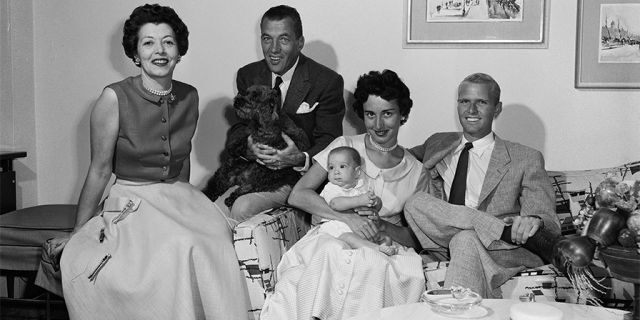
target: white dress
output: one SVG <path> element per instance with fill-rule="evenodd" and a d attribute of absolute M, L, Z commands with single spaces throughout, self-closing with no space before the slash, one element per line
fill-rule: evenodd
<path fill-rule="evenodd" d="M 378 309 L 395 305 L 417 302 L 425 287 L 421 257 L 412 249 L 402 248 L 397 255 L 389 256 L 370 248 L 351 249 L 348 244 L 328 234 L 320 232 L 316 226 L 292 247 L 283 257 L 277 269 L 277 281 L 274 292 L 267 297 L 261 313 L 261 319 L 310 319 L 314 317 L 321 319 L 341 319 Z M 406 201 L 424 182 L 422 164 L 406 151 L 403 160 L 395 168 L 383 169 L 377 168 L 366 156 L 364 141 L 364 135 L 337 138 L 324 150 L 313 158 L 325 167 L 329 150 L 339 146 L 352 146 L 363 156 L 363 168 L 369 182 L 373 186 L 375 194 L 381 197 L 384 206 L 379 213 L 382 218 L 390 222 L 399 224 L 401 220 L 400 214 Z"/>

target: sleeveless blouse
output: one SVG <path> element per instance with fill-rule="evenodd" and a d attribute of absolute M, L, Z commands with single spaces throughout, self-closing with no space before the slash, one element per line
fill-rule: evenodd
<path fill-rule="evenodd" d="M 135 181 L 163 181 L 175 178 L 179 175 L 182 169 L 184 160 L 189 156 L 191 149 L 191 140 L 194 134 L 199 114 L 198 109 L 199 96 L 196 89 L 190 85 L 174 80 L 172 94 L 167 96 L 160 96 L 154 95 L 145 90 L 140 76 L 135 76 L 107 86 L 114 90 L 118 98 L 119 114 L 119 131 L 113 161 L 113 172 L 117 178 Z"/>

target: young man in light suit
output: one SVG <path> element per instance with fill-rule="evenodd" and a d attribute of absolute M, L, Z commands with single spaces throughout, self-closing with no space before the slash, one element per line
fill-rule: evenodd
<path fill-rule="evenodd" d="M 305 171 L 309 168 L 311 159 L 315 154 L 322 150 L 337 137 L 342 135 L 342 122 L 345 111 L 345 104 L 343 96 L 344 84 L 343 78 L 339 74 L 307 57 L 301 53 L 305 42 L 300 16 L 296 9 L 285 5 L 279 5 L 266 11 L 261 20 L 261 43 L 264 59 L 248 64 L 238 70 L 236 79 L 238 92 L 244 94 L 251 85 L 265 85 L 279 89 L 281 93 L 281 106 L 299 128 L 304 130 L 311 142 L 311 148 L 303 153 L 285 134 L 284 138 L 288 145 L 285 149 L 277 150 L 265 145 L 254 143 L 246 132 L 246 124 L 242 122 L 233 125 L 228 134 L 227 143 L 239 137 L 247 137 L 248 145 L 246 158 L 252 161 L 257 161 L 271 169 L 279 169 L 291 167 L 299 171 Z M 286 200 L 291 190 L 290 186 L 285 186 L 274 192 L 265 192 L 246 194 L 237 199 L 230 211 L 230 217 L 238 222 L 245 220 L 264 210 L 286 204 Z M 222 208 L 226 208 L 221 200 L 227 197 L 228 192 L 215 202 Z"/>
<path fill-rule="evenodd" d="M 499 138 L 492 130 L 492 123 L 502 110 L 499 85 L 489 75 L 478 73 L 466 77 L 458 87 L 457 112 L 464 132 L 437 133 L 428 138 L 423 145 L 412 148 L 411 152 L 424 163 L 430 178 L 428 191 L 418 193 L 404 205 L 406 219 L 423 247 L 450 261 L 445 278 L 444 287 L 461 286 L 471 289 L 486 298 L 500 298 L 502 294 L 499 287 L 511 277 L 521 270 L 550 262 L 553 245 L 560 235 L 560 224 L 555 212 L 555 198 L 551 183 L 544 168 L 544 159 L 540 152 L 531 148 Z M 468 142 L 472 143 L 466 151 L 464 146 Z"/>

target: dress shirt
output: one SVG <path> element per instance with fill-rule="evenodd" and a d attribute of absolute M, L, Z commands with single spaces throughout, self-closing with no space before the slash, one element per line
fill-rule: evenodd
<path fill-rule="evenodd" d="M 472 208 L 477 208 L 480 194 L 489 164 L 492 152 L 495 146 L 495 137 L 493 132 L 478 140 L 473 141 L 473 147 L 469 152 L 469 160 L 467 178 L 466 184 L 467 188 L 465 196 L 465 205 Z M 448 155 L 435 166 L 444 181 L 444 189 L 449 193 L 454 178 L 457 165 L 461 152 L 468 141 L 463 136 L 460 143 L 452 153 Z"/>
<path fill-rule="evenodd" d="M 283 82 L 280 86 L 281 96 L 280 100 L 281 106 L 283 105 L 294 73 L 299 61 L 299 56 L 294 65 L 286 72 L 282 75 L 278 75 L 274 73 L 271 73 L 272 77 L 272 88 L 275 84 L 275 81 L 278 76 L 280 76 Z M 305 156 L 305 161 L 303 166 L 298 166 L 292 168 L 297 171 L 304 172 L 308 170 L 310 166 L 310 158 L 308 152 L 302 152 Z"/>
<path fill-rule="evenodd" d="M 276 78 L 279 76 L 281 77 L 283 82 L 280 86 L 281 96 L 280 103 L 281 101 L 281 108 L 284 103 L 285 98 L 292 79 L 293 75 L 298 63 L 299 59 L 299 56 L 296 60 L 295 64 L 286 72 L 282 75 L 279 75 L 272 72 L 271 74 L 272 82 L 271 87 L 273 88 L 274 87 Z"/>

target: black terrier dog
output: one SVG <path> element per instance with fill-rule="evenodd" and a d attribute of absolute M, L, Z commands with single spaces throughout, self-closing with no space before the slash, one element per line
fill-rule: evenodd
<path fill-rule="evenodd" d="M 225 200 L 225 204 L 230 208 L 239 196 L 249 193 L 274 191 L 285 185 L 293 186 L 300 177 L 300 173 L 290 167 L 278 170 L 272 170 L 254 160 L 248 160 L 244 157 L 247 153 L 247 139 L 250 134 L 254 143 L 259 143 L 267 145 L 279 150 L 284 149 L 287 145 L 281 135 L 282 132 L 286 133 L 293 141 L 300 151 L 306 151 L 311 146 L 308 137 L 281 109 L 277 92 L 266 86 L 255 85 L 249 87 L 245 95 L 238 94 L 234 100 L 234 107 L 236 115 L 247 123 L 246 132 L 242 135 L 235 136 L 233 141 L 228 141 L 222 156 L 222 165 L 208 181 L 203 193 L 213 201 L 233 186 L 239 186 Z"/>

